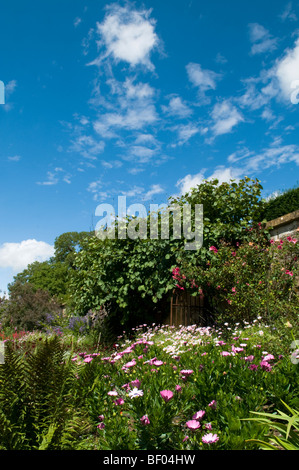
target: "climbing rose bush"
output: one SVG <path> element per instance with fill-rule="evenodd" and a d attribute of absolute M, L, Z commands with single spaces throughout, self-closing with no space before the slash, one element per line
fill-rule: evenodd
<path fill-rule="evenodd" d="M 251 320 L 258 315 L 276 317 L 283 313 L 298 314 L 298 308 L 296 299 L 298 295 L 298 278 L 299 272 L 298 268 L 299 246 L 297 238 L 289 237 L 276 241 L 272 240 L 265 240 L 262 233 L 258 233 L 249 241 L 241 244 L 229 245 L 224 243 L 210 247 L 210 258 L 207 262 L 205 267 L 192 267 L 183 265 L 173 270 L 173 278 L 177 289 L 190 292 L 194 295 L 204 295 L 218 320 L 226 318 Z M 260 224 L 257 231 L 263 232 Z"/>

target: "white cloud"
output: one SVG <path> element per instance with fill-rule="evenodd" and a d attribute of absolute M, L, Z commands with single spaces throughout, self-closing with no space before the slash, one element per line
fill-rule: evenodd
<path fill-rule="evenodd" d="M 37 182 L 38 185 L 46 186 L 50 186 L 55 185 L 57 184 L 59 180 L 56 173 L 54 172 L 49 172 L 51 171 L 47 172 L 47 180 L 46 180 L 42 182 Z"/>
<path fill-rule="evenodd" d="M 274 99 L 280 103 L 292 105 L 293 93 L 296 99 L 298 95 L 299 79 L 299 37 L 295 42 L 293 47 L 285 50 L 281 57 L 277 58 L 273 65 L 268 69 L 262 69 L 259 76 L 248 78 L 242 81 L 245 85 L 244 93 L 234 100 L 242 107 L 247 107 L 254 110 L 264 107 L 268 108 L 272 99 Z"/>
<path fill-rule="evenodd" d="M 297 21 L 297 17 L 295 13 L 292 10 L 292 2 L 289 2 L 286 6 L 281 15 L 279 15 L 282 21 L 290 20 L 295 21 Z"/>
<path fill-rule="evenodd" d="M 83 20 L 79 17 L 78 17 L 76 18 L 75 18 L 74 22 L 74 26 L 75 28 L 79 26 L 82 21 Z"/>
<path fill-rule="evenodd" d="M 141 172 L 145 171 L 145 169 L 144 168 L 140 168 L 134 167 L 135 168 L 128 169 L 128 173 L 133 174 L 131 175 L 135 175 Z"/>
<path fill-rule="evenodd" d="M 242 107 L 247 107 L 252 110 L 256 110 L 263 107 L 268 105 L 271 100 L 277 96 L 279 90 L 276 77 L 274 68 L 267 70 L 262 70 L 259 77 L 255 78 L 251 77 L 247 79 L 243 80 L 243 82 L 245 85 L 245 92 L 235 101 Z"/>
<path fill-rule="evenodd" d="M 16 80 L 12 80 L 5 84 L 5 104 L 2 106 L 5 111 L 8 112 L 13 108 L 13 104 L 10 102 L 7 101 L 14 92 L 17 86 L 17 82 Z"/>
<path fill-rule="evenodd" d="M 59 175 L 61 175 L 62 179 L 64 182 L 69 184 L 71 183 L 70 179 L 71 175 L 65 172 L 65 170 L 59 167 L 57 167 L 52 171 L 48 171 L 47 174 L 47 178 L 45 181 L 41 182 L 37 182 L 38 185 L 45 186 L 51 186 L 55 185 L 59 183 Z"/>
<path fill-rule="evenodd" d="M 290 96 L 294 89 L 292 87 L 292 83 L 299 80 L 299 37 L 296 41 L 293 49 L 288 49 L 282 59 L 280 59 L 277 63 L 275 70 L 279 85 L 282 94 L 285 99 L 290 100 Z"/>
<path fill-rule="evenodd" d="M 188 192 L 193 188 L 201 184 L 204 180 L 204 171 L 201 172 L 194 175 L 189 174 L 179 180 L 178 181 L 176 185 L 180 190 L 181 194 L 184 194 Z"/>
<path fill-rule="evenodd" d="M 152 145 L 156 146 L 158 144 L 155 137 L 151 134 L 149 134 L 143 133 L 145 134 L 140 134 L 136 137 L 135 144 L 143 144 L 147 143 L 148 145 Z"/>
<path fill-rule="evenodd" d="M 223 64 L 227 63 L 227 59 L 220 53 L 217 53 L 215 60 L 218 63 Z"/>
<path fill-rule="evenodd" d="M 104 138 L 117 138 L 117 130 L 140 130 L 149 125 L 154 124 L 159 118 L 154 103 L 155 90 L 147 83 L 140 82 L 136 83 L 131 79 L 127 79 L 123 82 L 111 79 L 106 82 L 109 85 L 111 92 L 109 96 L 111 102 L 107 102 L 103 103 L 105 109 L 93 123 L 94 130 Z"/>
<path fill-rule="evenodd" d="M 9 161 L 13 161 L 16 162 L 20 161 L 21 157 L 20 155 L 16 155 L 14 156 L 9 156 L 8 159 Z"/>
<path fill-rule="evenodd" d="M 177 145 L 183 145 L 188 142 L 191 138 L 199 132 L 199 131 L 198 127 L 194 124 L 190 123 L 185 125 L 174 126 L 172 129 L 178 132 L 178 140 L 177 144 L 173 144 L 172 146 L 174 147 Z"/>
<path fill-rule="evenodd" d="M 104 168 L 108 169 L 112 169 L 119 168 L 123 165 L 121 161 L 117 160 L 108 161 L 102 160 L 101 159 L 101 163 Z"/>
<path fill-rule="evenodd" d="M 187 106 L 179 96 L 174 95 L 170 97 L 168 106 L 162 106 L 162 110 L 167 114 L 171 116 L 176 116 L 182 118 L 188 117 L 192 114 L 192 110 Z"/>
<path fill-rule="evenodd" d="M 209 90 L 215 90 L 217 85 L 217 81 L 223 76 L 211 70 L 206 69 L 202 69 L 201 65 L 197 63 L 189 63 L 186 67 L 188 77 L 190 81 L 194 86 L 198 88 L 198 92 L 200 100 L 204 103 L 208 103 L 210 100 L 206 97 L 205 93 Z"/>
<path fill-rule="evenodd" d="M 237 109 L 228 99 L 223 101 L 215 104 L 211 114 L 214 123 L 212 127 L 213 134 L 216 136 L 223 134 L 230 133 L 234 127 L 244 120 L 241 113 Z"/>
<path fill-rule="evenodd" d="M 159 194 L 165 191 L 163 189 L 159 184 L 155 184 L 153 185 L 152 185 L 149 191 L 147 191 L 143 198 L 143 200 L 150 200 L 155 194 Z"/>
<path fill-rule="evenodd" d="M 15 90 L 17 86 L 17 81 L 15 80 L 10 80 L 5 86 L 5 97 L 7 98 L 11 96 L 11 95 Z"/>
<path fill-rule="evenodd" d="M 144 189 L 145 188 L 135 185 L 133 185 L 135 186 L 127 190 L 124 190 L 120 191 L 120 194 L 127 197 L 134 197 L 143 193 Z"/>
<path fill-rule="evenodd" d="M 127 78 L 124 83 L 124 88 L 126 96 L 126 98 L 136 101 L 148 100 L 148 99 L 153 97 L 155 93 L 155 90 L 148 83 L 144 83 L 140 82 L 136 84 L 134 84 L 132 79 Z M 127 104 L 126 99 L 125 101 L 125 107 Z"/>
<path fill-rule="evenodd" d="M 140 163 L 145 163 L 149 161 L 153 156 L 155 154 L 155 150 L 144 146 L 139 145 L 134 145 L 129 148 L 129 159 L 131 159 L 130 157 L 132 156 L 137 157 Z"/>
<path fill-rule="evenodd" d="M 183 194 L 190 192 L 191 189 L 203 183 L 204 179 L 210 181 L 214 179 L 218 180 L 220 185 L 224 182 L 229 182 L 233 179 L 237 181 L 242 174 L 242 170 L 237 168 L 233 168 L 231 167 L 227 168 L 223 166 L 218 166 L 209 177 L 205 177 L 206 170 L 204 169 L 200 172 L 194 175 L 189 174 L 184 177 L 177 182 L 176 186 L 180 189 L 180 193 Z"/>
<path fill-rule="evenodd" d="M 253 55 L 273 51 L 277 46 L 277 39 L 273 38 L 270 34 L 268 30 L 261 25 L 257 23 L 252 23 L 248 25 L 249 29 L 250 40 L 252 43 L 251 52 Z"/>
<path fill-rule="evenodd" d="M 281 138 L 277 137 L 270 145 L 259 152 L 251 151 L 247 149 L 238 150 L 228 157 L 228 161 L 231 163 L 235 163 L 242 160 L 242 167 L 245 174 L 256 174 L 257 172 L 261 172 L 269 168 L 274 167 L 278 168 L 285 164 L 294 163 L 299 166 L 299 146 L 295 144 L 283 145 Z"/>
<path fill-rule="evenodd" d="M 30 240 L 25 240 L 19 243 L 5 243 L 0 246 L 0 268 L 11 268 L 15 272 L 19 272 L 23 270 L 30 264 L 36 261 L 42 262 L 48 259 L 54 255 L 54 247 L 44 242 L 33 239 L 28 239 Z"/>
<path fill-rule="evenodd" d="M 122 114 L 115 112 L 102 114 L 100 118 L 94 122 L 93 126 L 95 131 L 103 137 L 116 137 L 115 133 L 112 129 L 139 130 L 148 125 L 155 123 L 158 118 L 154 105 L 150 104 L 146 106 L 137 106 L 128 110 Z"/>
<path fill-rule="evenodd" d="M 87 159 L 93 160 L 97 159 L 97 156 L 103 152 L 106 144 L 102 141 L 97 141 L 90 135 L 82 134 L 78 136 L 71 142 L 70 151 L 78 152 L 82 156 Z"/>
<path fill-rule="evenodd" d="M 99 46 L 104 46 L 105 50 L 94 63 L 99 63 L 104 59 L 111 56 L 116 62 L 123 61 L 134 67 L 140 64 L 153 71 L 154 67 L 150 60 L 150 54 L 159 45 L 159 40 L 155 30 L 155 20 L 150 18 L 151 10 L 135 10 L 129 6 L 122 7 L 116 4 L 107 6 L 107 13 L 102 23 L 97 23 L 97 31 L 100 36 Z"/>

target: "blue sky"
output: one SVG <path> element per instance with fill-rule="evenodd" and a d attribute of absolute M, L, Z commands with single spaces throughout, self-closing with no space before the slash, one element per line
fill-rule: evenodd
<path fill-rule="evenodd" d="M 117 196 L 127 196 L 128 203 L 164 203 L 172 195 L 179 195 L 206 178 L 218 177 L 222 182 L 247 176 L 261 180 L 266 197 L 297 185 L 299 158 L 298 128 L 299 96 L 299 2 L 255 0 L 249 2 L 212 0 L 146 0 L 142 2 L 108 2 L 97 0 L 12 0 L 1 7 L 0 24 L 1 52 L 0 80 L 5 84 L 5 104 L 0 105 L 0 140 L 1 216 L 0 247 L 0 289 L 4 291 L 14 275 L 35 260 L 47 259 L 52 255 L 55 238 L 66 231 L 94 230 L 97 221 L 95 211 L 98 203 L 109 203 L 117 207 Z"/>

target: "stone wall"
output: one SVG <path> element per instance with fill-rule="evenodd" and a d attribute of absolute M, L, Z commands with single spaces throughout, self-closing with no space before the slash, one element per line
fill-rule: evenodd
<path fill-rule="evenodd" d="M 269 230 L 271 235 L 274 240 L 278 240 L 278 239 L 290 236 L 294 238 L 298 238 L 299 234 L 299 210 L 292 212 L 276 219 L 267 222 L 266 226 Z"/>

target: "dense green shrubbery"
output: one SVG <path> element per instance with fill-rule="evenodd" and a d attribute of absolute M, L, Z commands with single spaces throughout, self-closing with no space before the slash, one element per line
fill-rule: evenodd
<path fill-rule="evenodd" d="M 291 237 L 275 242 L 269 239 L 266 233 L 259 224 L 256 229 L 251 230 L 251 241 L 233 246 L 226 243 L 210 247 L 210 257 L 205 267 L 194 268 L 184 264 L 173 272 L 177 283 L 177 287 L 198 295 L 198 291 L 204 294 L 216 320 L 245 320 L 249 321 L 258 316 L 269 319 L 281 317 L 298 318 L 299 309 L 298 300 L 298 293 L 299 287 L 298 280 L 299 270 L 298 266 L 299 246 L 296 239 Z"/>
<path fill-rule="evenodd" d="M 174 223 L 174 216 L 170 215 L 170 239 L 161 239 L 161 225 L 158 239 L 151 239 L 149 233 L 146 239 L 117 239 L 117 232 L 115 239 L 92 237 L 82 245 L 82 250 L 75 256 L 70 285 L 70 293 L 74 302 L 73 307 L 80 314 L 85 314 L 89 309 L 96 310 L 108 303 L 111 307 L 112 321 L 122 327 L 158 318 L 159 311 L 165 312 L 170 308 L 167 302 L 175 285 L 172 278 L 172 269 L 183 262 L 189 266 L 190 270 L 205 266 L 210 255 L 209 247 L 224 240 L 229 243 L 234 243 L 251 238 L 247 230 L 260 207 L 260 198 L 261 186 L 258 181 L 245 178 L 237 183 L 235 182 L 218 184 L 218 180 L 204 182 L 180 198 L 170 200 L 169 207 L 176 205 L 182 210 L 187 204 L 194 209 L 196 204 L 203 204 L 203 246 L 196 250 L 185 250 L 186 237 L 176 238 L 171 231 Z M 195 227 L 194 210 L 192 216 L 192 231 Z M 146 223 L 149 230 L 151 214 L 149 214 Z M 128 226 L 133 219 L 128 219 Z"/>
<path fill-rule="evenodd" d="M 264 202 L 264 206 L 259 215 L 259 221 L 265 220 L 269 221 L 285 215 L 294 211 L 299 210 L 299 187 L 287 190 L 281 194 Z"/>
<path fill-rule="evenodd" d="M 52 297 L 48 291 L 40 289 L 36 289 L 33 284 L 29 283 L 22 284 L 22 283 L 18 281 L 11 286 L 10 295 L 10 299 L 3 299 L 0 305 L 0 322 L 5 326 L 20 329 L 33 330 L 39 327 L 39 324 L 43 323 L 49 314 L 57 313 L 61 311 L 61 305 L 56 299 Z"/>

